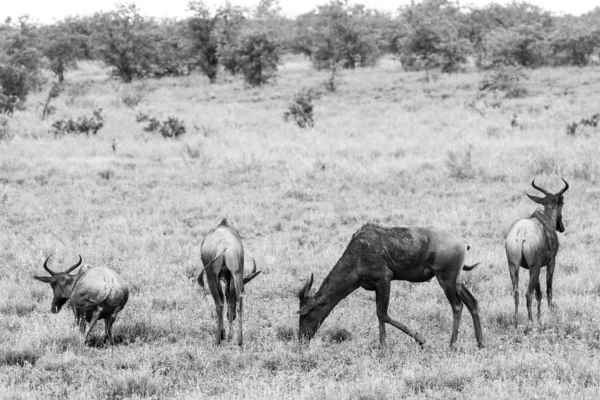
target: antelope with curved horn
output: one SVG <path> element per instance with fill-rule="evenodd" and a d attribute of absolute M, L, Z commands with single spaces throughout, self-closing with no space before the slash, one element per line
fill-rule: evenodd
<path fill-rule="evenodd" d="M 379 320 L 380 346 L 385 349 L 386 340 L 385 323 L 390 324 L 415 339 L 420 345 L 424 345 L 424 339 L 411 329 L 390 317 L 387 312 L 390 294 L 390 284 L 392 280 L 403 280 L 413 282 L 424 282 L 436 277 L 451 305 L 454 317 L 450 345 L 451 349 L 455 346 L 464 302 L 472 316 L 478 347 L 485 347 L 480 321 L 477 301 L 464 285 L 460 275 L 463 270 L 467 271 L 473 269 L 477 264 L 470 266 L 464 265 L 468 245 L 464 240 L 449 233 L 416 227 L 406 228 L 388 228 L 373 224 L 366 224 L 355 233 L 343 254 L 313 297 L 308 295 L 313 282 L 313 274 L 298 294 L 300 300 L 299 319 L 299 338 L 310 340 L 334 307 L 343 299 L 359 287 L 376 292 L 377 316 Z"/>
<path fill-rule="evenodd" d="M 519 272 L 519 266 L 529 270 L 530 278 L 526 296 L 526 301 L 529 321 L 533 321 L 531 306 L 534 290 L 537 301 L 537 310 L 538 322 L 540 318 L 542 294 L 539 281 L 540 269 L 547 265 L 546 278 L 546 285 L 547 299 L 549 308 L 553 309 L 552 296 L 552 283 L 559 243 L 556 231 L 563 233 L 565 229 L 562 220 L 563 195 L 570 187 L 562 177 L 565 187 L 558 192 L 553 194 L 535 184 L 535 178 L 532 182 L 532 187 L 544 194 L 543 198 L 527 194 L 532 201 L 542 205 L 544 209 L 537 209 L 529 218 L 517 220 L 509 230 L 505 239 L 505 247 L 513 289 L 515 307 L 514 318 L 514 327 L 518 325 L 518 316 L 519 294 L 518 290 Z"/>
<path fill-rule="evenodd" d="M 82 264 L 81 256 L 76 264 L 61 272 L 55 272 L 48 266 L 49 256 L 42 266 L 51 276 L 33 276 L 38 280 L 50 284 L 53 290 L 53 298 L 51 308 L 53 314 L 57 314 L 65 303 L 70 300 L 74 311 L 76 322 L 84 336 L 85 342 L 98 319 L 105 319 L 105 329 L 103 341 L 111 340 L 112 336 L 112 327 L 118 314 L 128 301 L 128 287 L 120 276 L 114 270 L 104 267 L 93 267 L 82 270 L 77 274 L 69 274 Z M 88 325 L 86 330 L 86 321 Z"/>
<path fill-rule="evenodd" d="M 204 289 L 204 281 L 203 277 L 205 273 L 210 291 L 216 306 L 216 321 L 215 342 L 218 346 L 225 337 L 225 330 L 223 326 L 223 316 L 224 298 L 227 298 L 228 308 L 227 316 L 229 323 L 228 341 L 233 337 L 233 321 L 238 317 L 238 345 L 242 346 L 243 342 L 242 322 L 244 285 L 257 276 L 262 271 L 257 271 L 256 263 L 253 259 L 253 268 L 252 273 L 244 277 L 244 252 L 240 236 L 234 225 L 225 218 L 218 225 L 209 231 L 201 245 L 201 259 L 204 267 L 198 277 L 198 282 Z M 225 295 L 223 291 L 221 281 L 225 283 Z"/>

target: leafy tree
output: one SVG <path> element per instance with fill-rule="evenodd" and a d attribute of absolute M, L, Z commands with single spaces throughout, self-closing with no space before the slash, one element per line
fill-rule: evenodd
<path fill-rule="evenodd" d="M 0 52 L 0 113 L 11 114 L 16 110 L 24 108 L 24 103 L 30 90 L 37 90 L 42 84 L 44 79 L 40 72 L 43 65 L 43 57 L 41 53 L 35 46 L 37 42 L 37 30 L 35 26 L 29 23 L 29 18 L 25 16 L 19 18 L 17 24 L 13 24 L 11 20 L 7 20 L 1 31 Z"/>
<path fill-rule="evenodd" d="M 68 23 L 58 23 L 58 24 L 44 28 L 41 36 L 46 40 L 43 46 L 43 52 L 49 62 L 49 69 L 55 74 L 60 84 L 64 81 L 64 75 L 66 71 L 75 67 L 77 59 L 83 57 L 86 45 L 87 37 L 73 31 Z"/>
<path fill-rule="evenodd" d="M 506 5 L 492 4 L 482 9 L 472 11 L 468 18 L 469 36 L 474 48 L 477 65 L 484 68 L 493 67 L 500 65 L 518 65 L 532 67 L 544 65 L 548 63 L 550 52 L 549 43 L 547 39 L 554 25 L 554 20 L 550 13 L 537 6 L 524 2 L 514 2 Z"/>
<path fill-rule="evenodd" d="M 113 74 L 130 83 L 134 77 L 144 77 L 150 70 L 155 51 L 153 44 L 153 37 L 150 32 L 151 22 L 145 19 L 140 13 L 138 8 L 135 4 L 117 5 L 117 10 L 94 14 L 93 21 L 94 38 L 97 44 L 97 49 L 101 58 L 105 63 L 113 68 Z"/>
<path fill-rule="evenodd" d="M 15 110 L 22 109 L 30 88 L 28 84 L 28 75 L 27 71 L 24 67 L 4 64 L 0 64 L 0 113 L 12 115 Z"/>
<path fill-rule="evenodd" d="M 317 10 L 299 16 L 296 21 L 296 37 L 294 43 L 294 50 L 311 58 L 313 65 L 316 69 L 334 69 L 339 67 L 352 69 L 358 67 L 366 67 L 373 66 L 381 56 L 384 43 L 382 32 L 378 24 L 382 15 L 376 11 L 368 9 L 363 5 L 350 5 L 347 0 L 332 0 L 329 4 L 317 7 Z"/>
<path fill-rule="evenodd" d="M 392 47 L 393 51 L 399 54 L 404 67 L 410 69 L 424 69 L 428 72 L 432 68 L 441 68 L 442 72 L 454 72 L 459 69 L 461 65 L 465 63 L 472 49 L 462 22 L 459 6 L 449 0 L 426 0 L 421 3 L 413 3 L 400 9 L 400 15 L 397 21 L 397 30 Z"/>
<path fill-rule="evenodd" d="M 192 60 L 189 54 L 189 46 L 185 36 L 185 32 L 187 25 L 183 22 L 172 20 L 164 20 L 161 24 L 153 27 L 151 35 L 153 39 L 153 54 L 150 61 L 151 65 L 151 74 L 156 77 L 169 76 L 179 76 L 188 74 L 193 69 Z"/>
<path fill-rule="evenodd" d="M 243 38 L 239 47 L 235 52 L 235 57 L 246 82 L 251 86 L 259 86 L 266 83 L 275 76 L 280 59 L 278 43 L 266 32 L 255 32 L 247 35 Z"/>
<path fill-rule="evenodd" d="M 588 65 L 592 59 L 593 54 L 600 48 L 600 29 L 596 30 L 580 19 L 568 16 L 563 18 L 560 24 L 550 39 L 551 43 L 553 59 L 555 64 L 583 66 Z"/>
<path fill-rule="evenodd" d="M 188 32 L 191 42 L 192 63 L 200 68 L 204 74 L 208 77 L 211 83 L 216 82 L 218 70 L 223 54 L 232 53 L 235 49 L 231 45 L 236 37 L 243 19 L 243 9 L 227 4 L 213 12 L 205 2 L 201 1 L 193 1 L 189 3 L 189 9 L 195 12 L 195 16 L 188 20 Z M 225 64 L 225 67 L 234 73 L 238 66 Z"/>

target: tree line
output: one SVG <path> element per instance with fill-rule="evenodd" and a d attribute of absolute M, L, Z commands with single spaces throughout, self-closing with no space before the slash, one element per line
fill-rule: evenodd
<path fill-rule="evenodd" d="M 530 68 L 565 65 L 584 66 L 598 61 L 600 50 L 600 6 L 582 16 L 556 15 L 529 3 L 492 4 L 479 8 L 464 7 L 452 0 L 425 0 L 400 7 L 395 13 L 383 12 L 346 0 L 333 0 L 293 19 L 284 17 L 277 0 L 261 0 L 252 10 L 228 4 L 213 8 L 203 0 L 193 0 L 187 6 L 193 15 L 185 19 L 159 19 L 143 16 L 135 4 L 120 4 L 113 10 L 86 16 L 69 17 L 50 25 L 35 24 L 26 16 L 6 20 L 0 27 L 0 111 L 10 113 L 21 106 L 29 90 L 36 90 L 43 82 L 43 69 L 51 71 L 60 83 L 79 60 L 100 60 L 109 67 L 112 75 L 126 82 L 141 78 L 186 75 L 198 70 L 214 83 L 222 72 L 242 76 L 247 85 L 258 86 L 269 82 L 275 77 L 283 53 L 298 53 L 306 55 L 316 69 L 333 71 L 374 66 L 385 53 L 400 59 L 405 70 L 438 70 L 445 74 L 460 71 L 470 62 L 482 70 L 511 66 Z"/>

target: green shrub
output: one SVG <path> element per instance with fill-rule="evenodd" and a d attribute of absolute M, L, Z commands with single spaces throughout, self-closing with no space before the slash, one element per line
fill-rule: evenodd
<path fill-rule="evenodd" d="M 52 131 L 56 137 L 61 137 L 68 134 L 74 135 L 75 134 L 85 134 L 89 136 L 90 133 L 95 134 L 104 126 L 104 117 L 102 114 L 102 109 L 100 108 L 94 110 L 92 116 L 81 116 L 74 120 L 72 118 L 57 120 L 52 125 L 53 130 Z"/>
<path fill-rule="evenodd" d="M 140 112 L 136 116 L 136 121 L 140 123 L 145 122 L 146 124 L 143 131 L 150 132 L 159 132 L 164 138 L 176 138 L 186 133 L 186 129 L 184 123 L 180 119 L 170 116 L 165 120 L 161 121 L 156 118 Z"/>
<path fill-rule="evenodd" d="M 523 80 L 528 79 L 528 77 L 521 67 L 500 67 L 493 73 L 485 77 L 481 83 L 479 89 L 481 91 L 490 91 L 494 92 L 501 91 L 505 93 L 505 97 L 510 98 L 516 98 L 525 96 L 527 94 L 527 90 L 522 85 Z"/>
<path fill-rule="evenodd" d="M 285 121 L 293 120 L 300 128 L 310 127 L 314 127 L 313 110 L 314 106 L 313 101 L 320 95 L 312 89 L 303 89 L 303 90 L 295 94 L 292 102 L 289 106 L 287 111 L 284 114 Z"/>
<path fill-rule="evenodd" d="M 29 92 L 27 71 L 24 67 L 9 65 L 4 65 L 0 64 L 0 113 L 12 115 L 15 110 L 19 110 L 24 108 L 24 103 Z"/>

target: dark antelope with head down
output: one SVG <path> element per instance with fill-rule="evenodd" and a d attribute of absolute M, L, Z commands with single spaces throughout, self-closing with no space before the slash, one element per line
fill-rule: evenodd
<path fill-rule="evenodd" d="M 532 187 L 545 194 L 544 198 L 526 194 L 531 200 L 544 206 L 543 210 L 537 209 L 529 218 L 516 221 L 511 227 L 505 239 L 505 247 L 513 289 L 515 307 L 514 324 L 517 328 L 518 305 L 519 301 L 518 283 L 519 277 L 519 266 L 529 270 L 530 278 L 526 296 L 528 315 L 529 320 L 533 321 L 531 306 L 534 289 L 536 294 L 538 321 L 540 318 L 542 294 L 539 281 L 540 270 L 543 266 L 547 266 L 546 277 L 548 306 L 552 310 L 552 283 L 557 253 L 559 246 L 557 231 L 562 233 L 565 229 L 562 220 L 563 195 L 569 187 L 568 183 L 561 178 L 566 186 L 558 192 L 553 194 L 535 184 L 535 178 L 532 182 Z"/>
<path fill-rule="evenodd" d="M 76 322 L 84 334 L 84 340 L 86 340 L 94 326 L 99 319 L 105 319 L 105 329 L 103 341 L 111 340 L 112 336 L 112 327 L 118 314 L 123 308 L 127 302 L 129 294 L 127 286 L 121 277 L 114 270 L 104 267 L 93 267 L 81 270 L 78 274 L 70 275 L 71 272 L 81 265 L 82 260 L 79 255 L 79 262 L 62 272 L 54 272 L 48 265 L 49 256 L 44 263 L 44 269 L 52 276 L 33 276 L 38 280 L 50 284 L 53 290 L 53 298 L 51 308 L 53 314 L 57 314 L 65 303 L 70 299 L 75 315 Z M 86 330 L 86 322 L 89 323 Z"/>
<path fill-rule="evenodd" d="M 198 283 L 204 288 L 203 276 L 206 272 L 208 285 L 216 307 L 216 324 L 215 341 L 218 346 L 225 337 L 225 331 L 223 325 L 223 318 L 224 298 L 227 298 L 229 327 L 228 340 L 233 337 L 233 322 L 236 318 L 236 311 L 238 320 L 238 346 L 243 344 L 242 320 L 243 314 L 243 300 L 244 286 L 262 271 L 256 271 L 256 264 L 254 260 L 252 273 L 245 277 L 243 276 L 244 262 L 244 252 L 239 233 L 232 223 L 225 218 L 218 225 L 208 232 L 201 245 L 201 257 L 204 268 L 198 276 Z M 225 295 L 221 285 L 220 281 L 225 282 Z"/>
<path fill-rule="evenodd" d="M 416 227 L 406 228 L 387 228 L 372 224 L 366 224 L 354 234 L 348 246 L 321 286 L 313 297 L 308 296 L 313 280 L 312 273 L 310 279 L 298 295 L 300 300 L 299 335 L 300 339 L 311 339 L 334 307 L 343 299 L 359 287 L 376 292 L 377 316 L 379 320 L 380 346 L 385 349 L 386 340 L 385 323 L 392 325 L 413 338 L 422 346 L 425 342 L 418 334 L 388 315 L 388 308 L 390 293 L 390 281 L 395 280 L 403 280 L 413 282 L 424 282 L 436 277 L 451 305 L 454 317 L 450 345 L 452 349 L 455 345 L 464 302 L 472 316 L 478 347 L 485 347 L 479 316 L 477 301 L 463 284 L 460 275 L 462 270 L 470 270 L 477 265 L 465 266 L 464 262 L 468 246 L 464 240 L 448 233 Z"/>

